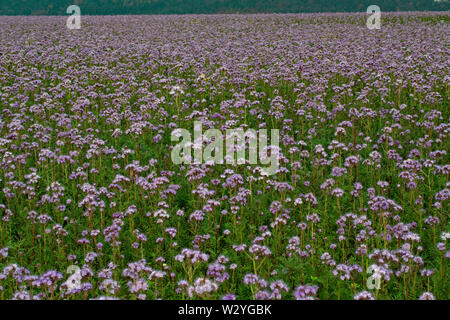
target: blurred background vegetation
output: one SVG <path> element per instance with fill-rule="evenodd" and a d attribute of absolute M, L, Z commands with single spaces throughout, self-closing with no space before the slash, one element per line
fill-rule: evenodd
<path fill-rule="evenodd" d="M 198 14 L 215 13 L 267 13 L 271 12 L 278 13 L 319 12 L 365 12 L 369 5 L 376 4 L 385 12 L 390 11 L 445 11 L 450 9 L 450 0 L 319 0 L 0 0 L 0 15 L 66 15 L 66 10 L 69 5 L 76 4 L 80 6 L 82 15 L 108 15 L 131 14 L 187 14 L 194 13 Z"/>

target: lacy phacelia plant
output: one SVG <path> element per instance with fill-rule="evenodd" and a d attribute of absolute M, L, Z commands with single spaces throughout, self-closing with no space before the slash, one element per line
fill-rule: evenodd
<path fill-rule="evenodd" d="M 83 16 L 78 30 L 67 29 L 67 19 L 76 27 L 76 11 L 60 17 L 0 17 L 0 299 L 226 299 L 313 299 L 317 300 L 448 299 L 450 281 L 449 266 L 450 135 L 448 12 L 382 13 L 380 29 L 367 29 L 367 22 L 376 28 L 377 12 L 364 13 L 147 16 Z"/>

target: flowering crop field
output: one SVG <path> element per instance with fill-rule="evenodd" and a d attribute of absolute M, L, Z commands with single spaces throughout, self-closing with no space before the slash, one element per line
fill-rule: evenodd
<path fill-rule="evenodd" d="M 367 14 L 325 14 L 174 16 L 83 16 L 80 30 L 68 30 L 65 17 L 0 17 L 0 299 L 430 299 L 449 299 L 449 154 L 449 12 L 421 13 L 383 13 L 380 30 L 366 28 Z M 205 129 L 279 129 L 278 167 L 275 174 L 264 174 L 261 164 L 239 163 L 175 163 L 170 156 L 176 144 L 170 134 L 180 128 L 193 132 L 194 122 L 200 122 Z M 194 151 L 208 145 L 208 138 L 193 142 Z"/>

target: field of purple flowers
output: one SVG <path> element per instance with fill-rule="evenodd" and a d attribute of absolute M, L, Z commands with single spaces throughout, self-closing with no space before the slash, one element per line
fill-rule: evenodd
<path fill-rule="evenodd" d="M 399 13 L 383 15 L 381 30 L 368 30 L 364 14 L 348 14 L 82 17 L 81 30 L 67 30 L 65 17 L 0 17 L 0 299 L 449 299 L 449 154 L 449 13 Z M 171 160 L 171 132 L 178 127 L 192 130 L 194 121 L 201 121 L 205 128 L 279 129 L 281 151 L 278 174 L 265 176 L 257 165 L 175 165 Z"/>

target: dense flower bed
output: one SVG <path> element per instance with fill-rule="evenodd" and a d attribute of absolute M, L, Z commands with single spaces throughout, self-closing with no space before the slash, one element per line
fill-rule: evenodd
<path fill-rule="evenodd" d="M 0 298 L 5 299 L 201 299 L 448 299 L 449 187 L 449 42 L 448 13 L 400 13 L 383 15 L 381 30 L 367 30 L 364 14 L 82 17 L 81 30 L 66 30 L 66 17 L 0 17 Z M 171 132 L 178 128 L 192 130 L 194 121 L 202 121 L 204 128 L 280 129 L 280 167 L 276 175 L 265 176 L 258 165 L 175 165 L 171 160 Z"/>

